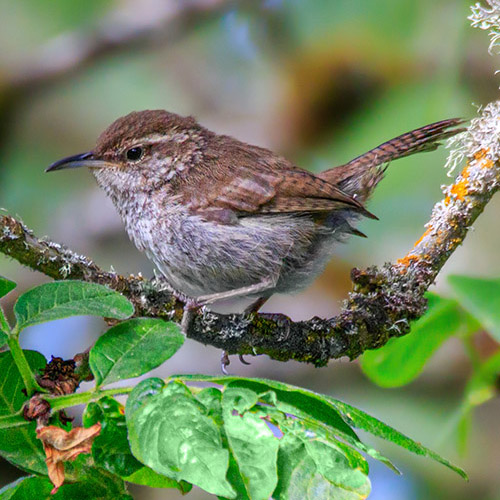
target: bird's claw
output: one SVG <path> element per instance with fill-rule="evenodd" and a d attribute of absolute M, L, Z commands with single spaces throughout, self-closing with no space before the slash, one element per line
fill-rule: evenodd
<path fill-rule="evenodd" d="M 229 374 L 227 370 L 227 366 L 229 366 L 230 362 L 229 356 L 227 351 L 223 350 L 225 351 L 222 351 L 221 360 L 221 370 L 224 375 L 229 375 Z"/>
<path fill-rule="evenodd" d="M 251 365 L 251 363 L 245 360 L 242 354 L 239 354 L 238 356 L 241 363 L 245 365 Z"/>
<path fill-rule="evenodd" d="M 221 370 L 224 375 L 229 375 L 228 371 L 227 370 L 227 366 L 229 366 L 230 362 L 230 360 L 229 355 L 227 351 L 222 351 L 221 360 Z M 243 356 L 244 355 L 239 354 L 238 356 L 241 363 L 245 365 L 251 365 L 251 363 L 245 360 Z"/>

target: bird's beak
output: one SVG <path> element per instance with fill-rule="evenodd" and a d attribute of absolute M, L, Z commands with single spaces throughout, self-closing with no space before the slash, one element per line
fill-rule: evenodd
<path fill-rule="evenodd" d="M 55 162 L 46 169 L 45 172 L 50 172 L 58 170 L 73 168 L 83 167 L 96 168 L 101 168 L 106 167 L 110 165 L 108 162 L 96 159 L 93 154 L 93 152 L 87 152 L 67 157 Z"/>

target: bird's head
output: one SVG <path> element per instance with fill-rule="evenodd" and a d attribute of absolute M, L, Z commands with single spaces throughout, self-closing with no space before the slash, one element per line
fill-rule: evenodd
<path fill-rule="evenodd" d="M 131 190 L 150 192 L 187 175 L 188 168 L 198 161 L 208 131 L 199 125 L 194 118 L 182 116 L 162 110 L 146 110 L 129 114 L 116 120 L 99 136 L 94 150 L 60 159 L 45 170 L 48 172 L 85 166 L 91 170 L 101 187 L 114 196 Z"/>

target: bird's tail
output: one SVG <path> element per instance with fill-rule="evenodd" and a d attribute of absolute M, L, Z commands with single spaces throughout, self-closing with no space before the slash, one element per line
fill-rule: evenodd
<path fill-rule="evenodd" d="M 322 172 L 319 176 L 329 182 L 336 185 L 349 195 L 354 196 L 362 203 L 369 197 L 375 187 L 384 175 L 385 167 L 380 168 L 391 161 L 420 152 L 435 150 L 443 140 L 465 130 L 464 128 L 454 128 L 463 123 L 463 120 L 455 118 L 432 123 L 399 136 L 384 143 L 343 165 Z"/>

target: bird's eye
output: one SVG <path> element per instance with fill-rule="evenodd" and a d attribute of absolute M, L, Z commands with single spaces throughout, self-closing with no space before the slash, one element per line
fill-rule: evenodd
<path fill-rule="evenodd" d="M 142 157 L 143 153 L 143 148 L 137 146 L 127 150 L 126 155 L 127 159 L 131 161 L 136 161 L 140 159 Z"/>

